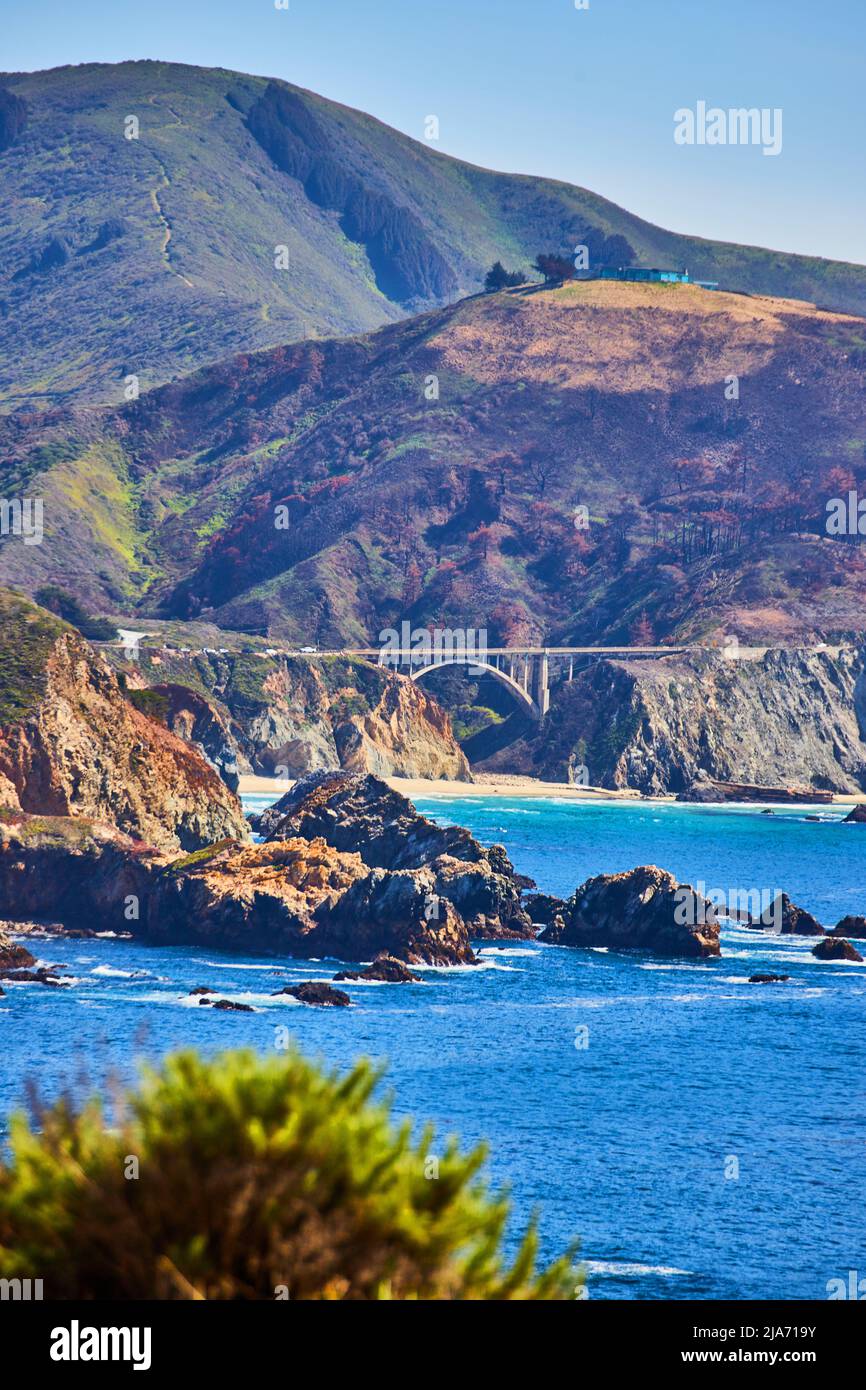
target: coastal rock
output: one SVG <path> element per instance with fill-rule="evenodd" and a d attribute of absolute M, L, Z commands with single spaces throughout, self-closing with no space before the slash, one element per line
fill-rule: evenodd
<path fill-rule="evenodd" d="M 80 817 L 29 816 L 19 812 L 0 813 L 0 915 L 10 920 L 19 915 L 25 925 L 40 917 L 61 922 L 65 928 L 90 934 L 95 921 L 104 930 L 120 933 L 139 928 L 155 873 L 168 858 L 111 828 Z"/>
<path fill-rule="evenodd" d="M 50 987 L 70 987 L 70 982 L 62 979 L 57 975 L 56 971 L 47 967 L 40 967 L 34 970 L 26 969 L 0 971 L 1 977 L 19 982 L 39 983 Z"/>
<path fill-rule="evenodd" d="M 6 974 L 7 972 L 36 965 L 36 959 L 26 948 L 15 943 L 5 930 L 0 930 L 0 975 Z"/>
<path fill-rule="evenodd" d="M 318 981 L 308 981 L 296 986 L 285 987 L 275 993 L 293 996 L 304 1004 L 323 1007 L 348 1007 L 351 1003 L 351 999 L 345 992 L 335 989 L 327 983 Z"/>
<path fill-rule="evenodd" d="M 107 827 L 80 819 L 16 816 L 0 820 L 0 913 L 9 918 L 17 911 L 28 918 L 53 915 L 70 928 L 98 919 L 107 930 L 124 931 L 158 944 L 193 944 L 209 948 L 306 958 L 330 955 L 348 961 L 371 958 L 382 952 L 410 961 L 451 965 L 473 962 L 468 929 L 456 908 L 438 893 L 434 870 L 370 870 L 357 854 L 339 852 L 320 838 L 283 840 L 254 845 L 227 839 L 180 858 L 160 854 Z M 440 875 L 448 875 L 449 860 L 436 861 Z"/>
<path fill-rule="evenodd" d="M 174 735 L 193 747 L 212 768 L 231 791 L 236 792 L 239 784 L 237 745 L 227 724 L 211 701 L 198 692 L 179 684 L 168 683 L 155 685 L 147 688 L 159 718 Z"/>
<path fill-rule="evenodd" d="M 404 962 L 386 954 L 381 954 L 368 966 L 359 972 L 343 971 L 334 976 L 334 982 L 367 980 L 391 983 L 402 983 L 421 982 L 421 977 L 409 969 Z"/>
<path fill-rule="evenodd" d="M 155 878 L 143 911 L 140 930 L 149 940 L 167 944 L 183 942 L 219 949 L 306 956 L 321 954 L 315 944 L 316 908 L 336 902 L 354 881 L 368 872 L 358 856 L 337 853 L 321 839 L 310 842 L 296 839 L 265 845 L 242 845 L 235 841 L 225 841 L 163 867 Z"/>
<path fill-rule="evenodd" d="M 853 915 L 847 915 L 828 933 L 831 936 L 866 940 L 866 917 Z"/>
<path fill-rule="evenodd" d="M 670 873 L 654 866 L 642 866 L 624 873 L 596 876 L 587 880 L 566 903 L 562 915 L 563 925 L 548 926 L 541 934 L 540 940 L 552 944 L 574 946 L 605 946 L 614 949 L 644 950 L 666 957 L 706 957 L 719 955 L 719 927 L 713 905 L 687 885 L 680 885 Z"/>
<path fill-rule="evenodd" d="M 160 724 L 132 706 L 107 663 L 75 631 L 52 614 L 15 594 L 0 590 L 0 804 L 11 810 L 56 817 L 80 817 L 110 825 L 132 838 L 167 851 L 194 850 L 227 835 L 246 837 L 247 830 L 239 801 L 198 754 Z"/>
<path fill-rule="evenodd" d="M 627 660 L 601 659 L 552 692 L 548 719 L 490 757 L 474 764 L 476 771 L 525 772 L 548 780 L 567 782 L 569 763 L 586 764 L 593 785 L 616 789 L 631 787 L 648 796 L 682 792 L 684 800 L 711 801 L 721 799 L 709 791 L 710 780 L 790 787 L 806 782 L 823 791 L 854 793 L 866 790 L 866 724 L 863 720 L 864 656 L 862 649 L 797 649 L 792 647 L 742 659 L 706 652 Z"/>
<path fill-rule="evenodd" d="M 502 845 L 485 848 L 465 829 L 458 826 L 441 827 L 419 814 L 409 800 L 376 777 L 326 771 L 303 779 L 260 818 L 257 829 L 272 841 L 299 836 L 308 839 L 320 837 L 339 851 L 357 853 L 370 868 L 392 871 L 430 870 L 436 879 L 432 891 L 451 902 L 466 923 L 470 935 L 488 938 L 527 938 L 534 935 L 530 919 L 522 903 L 520 881 Z"/>
<path fill-rule="evenodd" d="M 154 695 L 169 692 L 172 706 L 166 722 L 179 736 L 194 744 L 230 784 L 238 772 L 295 778 L 316 770 L 341 768 L 380 775 L 472 781 L 468 763 L 453 734 L 449 717 L 431 694 L 409 679 L 356 657 L 325 661 L 309 657 L 210 651 L 195 654 L 164 650 L 142 654 L 133 674 L 117 654 L 115 662 L 133 680 L 145 682 Z"/>
<path fill-rule="evenodd" d="M 212 1002 L 209 999 L 203 998 L 199 1000 L 200 1005 L 210 1006 L 217 1011 L 223 1011 L 242 1012 L 251 1013 L 255 1011 L 251 1006 L 240 1002 L 223 999 L 219 999 Z"/>
<path fill-rule="evenodd" d="M 677 801 L 704 804 L 722 803 L 724 799 L 723 795 L 703 769 L 698 769 L 696 777 L 677 795 Z"/>
<path fill-rule="evenodd" d="M 533 924 L 546 926 L 555 924 L 557 918 L 561 918 L 565 905 L 565 900 L 554 896 L 542 893 L 537 893 L 523 898 L 523 904 Z"/>
<path fill-rule="evenodd" d="M 383 951 L 410 964 L 452 965 L 476 963 L 466 924 L 453 904 L 436 892 L 436 880 L 429 870 L 400 870 L 393 872 L 377 868 L 355 881 L 335 904 L 322 906 L 316 913 L 315 954 L 347 959 L 367 958 Z"/>
<path fill-rule="evenodd" d="M 748 917 L 749 926 L 754 929 L 771 930 L 781 935 L 822 936 L 825 934 L 823 927 L 810 913 L 794 904 L 786 894 L 782 893 L 775 898 L 758 917 Z"/>
<path fill-rule="evenodd" d="M 844 819 L 844 823 L 866 823 L 866 804 L 862 803 L 857 803 Z"/>
<path fill-rule="evenodd" d="M 862 962 L 864 958 L 849 941 L 842 938 L 827 936 L 812 948 L 812 955 L 821 960 L 844 960 L 856 962 Z"/>
<path fill-rule="evenodd" d="M 749 977 L 749 983 L 760 983 L 785 982 L 789 980 L 790 976 L 782 974 L 766 973 L 758 973 Z"/>

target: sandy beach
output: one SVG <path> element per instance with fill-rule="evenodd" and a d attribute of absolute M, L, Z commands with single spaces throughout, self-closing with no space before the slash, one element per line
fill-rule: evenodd
<path fill-rule="evenodd" d="M 545 781 L 526 776 L 503 774 L 478 775 L 473 782 L 394 777 L 384 778 L 388 785 L 412 799 L 441 797 L 450 799 L 457 797 L 510 798 L 552 798 L 564 800 L 612 800 L 629 801 L 640 800 L 675 801 L 673 794 L 645 799 L 634 789 L 615 790 Z M 291 788 L 293 781 L 254 775 L 242 775 L 239 780 L 239 792 L 243 795 L 271 795 L 276 799 Z M 866 801 L 866 793 L 834 794 L 833 804 L 853 805 Z M 762 805 L 766 803 L 753 802 L 744 804 Z M 767 805 L 781 804 L 768 801 Z"/>
<path fill-rule="evenodd" d="M 422 797 L 542 797 L 553 797 L 570 800 L 614 799 L 623 800 L 640 799 L 640 794 L 635 790 L 613 791 L 607 789 L 566 785 L 518 775 L 495 774 L 477 777 L 473 782 L 392 777 L 384 779 L 392 788 L 411 798 Z M 290 780 L 243 774 L 238 781 L 241 795 L 263 794 L 283 795 L 293 784 Z M 672 796 L 659 799 L 673 800 Z"/>

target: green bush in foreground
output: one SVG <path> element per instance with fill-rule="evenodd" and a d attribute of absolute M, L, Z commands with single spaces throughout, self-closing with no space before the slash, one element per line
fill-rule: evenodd
<path fill-rule="evenodd" d="M 536 1232 L 529 1228 L 513 1266 L 505 1267 L 500 1251 L 509 1203 L 489 1192 L 478 1174 L 485 1152 L 462 1155 L 453 1140 L 438 1153 L 438 1177 L 430 1129 L 413 1145 L 408 1122 L 395 1130 L 386 1104 L 370 1099 L 380 1077 L 366 1061 L 346 1075 L 326 1074 L 296 1053 L 265 1061 L 248 1050 L 204 1060 L 191 1051 L 172 1055 L 126 1099 L 116 1127 L 109 1128 L 96 1101 L 77 1114 L 63 1101 L 41 1116 L 38 1135 L 21 1115 L 12 1121 L 12 1163 L 0 1167 L 0 1278 L 43 1278 L 45 1298 L 192 1299 L 573 1299 L 579 1282 L 569 1256 L 536 1274 Z"/>

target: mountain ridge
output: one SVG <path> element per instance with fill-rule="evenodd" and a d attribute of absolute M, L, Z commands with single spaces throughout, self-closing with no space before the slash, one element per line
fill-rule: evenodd
<path fill-rule="evenodd" d="M 12 536 L 0 548 L 0 581 L 34 593 L 45 583 L 66 586 L 93 610 L 187 620 L 329 647 L 376 645 L 379 632 L 400 622 L 489 629 L 490 641 L 622 642 L 649 626 L 658 640 L 693 641 L 724 628 L 760 645 L 861 630 L 866 583 L 858 546 L 825 533 L 825 502 L 866 480 L 866 320 L 792 301 L 673 286 L 592 281 L 482 295 L 353 338 L 318 340 L 235 356 L 116 408 L 0 418 L 0 438 L 11 480 L 44 496 L 46 533 L 62 543 L 26 546 Z M 739 400 L 726 396 L 728 378 L 737 379 Z"/>
<path fill-rule="evenodd" d="M 357 334 L 454 301 L 479 289 L 486 269 L 497 258 L 525 270 L 541 250 L 570 249 L 583 239 L 595 258 L 688 265 L 695 276 L 745 291 L 791 294 L 837 308 L 866 312 L 866 267 L 710 241 L 660 229 L 599 195 L 559 180 L 488 170 L 448 155 L 359 111 L 286 82 L 241 73 L 149 60 L 0 75 L 0 168 L 8 194 L 0 220 L 0 410 L 55 401 L 110 403 L 122 400 L 132 377 L 142 391 L 234 354 L 311 338 Z M 134 114 L 139 122 L 138 139 L 124 139 L 125 121 Z M 278 246 L 286 247 L 288 271 L 274 266 Z"/>

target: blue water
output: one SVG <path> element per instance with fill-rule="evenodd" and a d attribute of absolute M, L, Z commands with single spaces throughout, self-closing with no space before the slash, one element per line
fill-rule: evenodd
<path fill-rule="evenodd" d="M 271 1050 L 276 1026 L 288 1025 L 304 1050 L 342 1067 L 361 1053 L 386 1061 L 397 1114 L 433 1119 L 439 1131 L 490 1142 L 490 1176 L 511 1189 L 515 1211 L 512 1240 L 537 1208 L 545 1257 L 579 1236 L 592 1298 L 824 1298 L 828 1280 L 866 1267 L 861 1197 L 866 1179 L 864 1106 L 866 966 L 815 962 L 807 939 L 770 939 L 736 928 L 722 930 L 722 960 L 690 963 L 521 943 L 484 946 L 480 970 L 425 970 L 423 986 L 351 985 L 352 1010 L 315 1010 L 269 993 L 287 981 L 331 977 L 336 965 L 233 957 L 199 949 L 153 948 L 115 940 L 39 942 L 45 960 L 65 963 L 77 983 L 67 991 L 11 985 L 0 1003 L 0 1115 L 23 1101 L 23 1078 L 35 1079 L 46 1096 L 100 1082 L 110 1070 L 131 1078 L 136 1060 L 191 1043 L 206 1051 L 239 1044 Z M 866 912 L 866 827 L 843 826 L 837 810 L 809 823 L 800 808 L 762 817 L 757 809 L 466 799 L 417 803 L 431 817 L 463 823 L 485 842 L 504 842 L 517 868 L 551 892 L 568 893 L 589 874 L 654 862 L 686 880 L 717 888 L 782 888 L 829 925 L 848 911 Z M 218 1014 L 183 999 L 198 984 L 254 1005 L 254 1014 Z M 787 985 L 750 986 L 746 977 L 763 968 L 790 974 Z"/>

